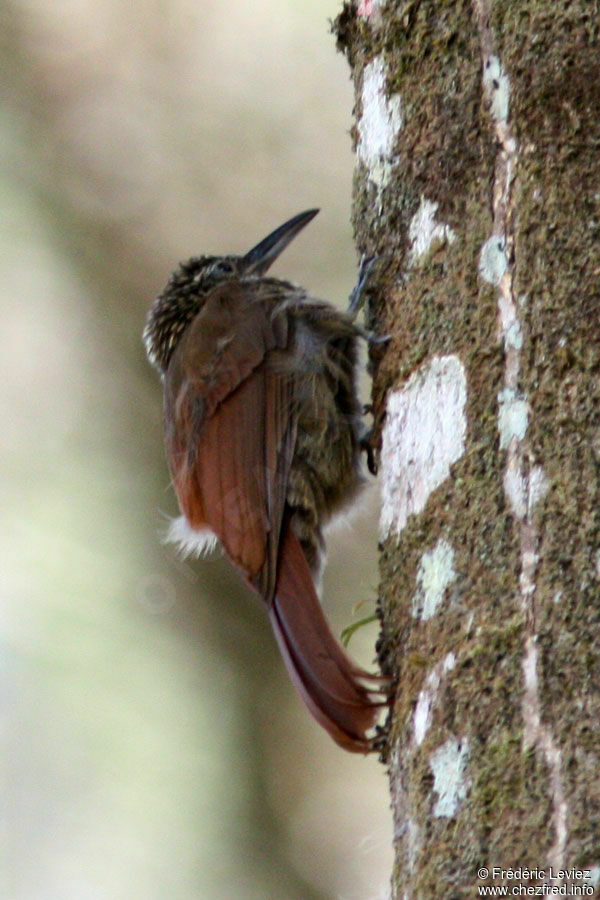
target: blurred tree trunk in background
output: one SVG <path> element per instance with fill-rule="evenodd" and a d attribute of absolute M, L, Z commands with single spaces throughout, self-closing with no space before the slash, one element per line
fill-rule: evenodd
<path fill-rule="evenodd" d="M 374 359 L 374 416 L 381 433 L 381 600 L 383 615 L 382 663 L 399 678 L 387 755 L 395 824 L 394 897 L 474 897 L 482 883 L 515 885 L 492 868 L 538 867 L 528 883 L 576 884 L 589 895 L 600 878 L 600 492 L 600 164 L 600 5 L 596 2 L 383 2 L 363 0 L 357 8 L 346 3 L 333 28 L 349 61 L 356 90 L 354 227 L 360 253 L 381 256 L 368 313 L 375 329 L 392 337 Z M 586 875 L 559 876 L 558 869 L 590 870 Z"/>

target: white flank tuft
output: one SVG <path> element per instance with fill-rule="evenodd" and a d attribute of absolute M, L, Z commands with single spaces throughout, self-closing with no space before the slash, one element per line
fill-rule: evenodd
<path fill-rule="evenodd" d="M 168 530 L 164 538 L 164 542 L 176 544 L 178 552 L 182 557 L 192 556 L 197 558 L 209 554 L 219 545 L 218 537 L 208 528 L 195 530 L 191 528 L 185 516 L 181 516 L 171 520 Z"/>

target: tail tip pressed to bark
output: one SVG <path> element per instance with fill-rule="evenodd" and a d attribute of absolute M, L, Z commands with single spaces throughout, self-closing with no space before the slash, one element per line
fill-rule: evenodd
<path fill-rule="evenodd" d="M 313 716 L 339 745 L 350 751 L 366 753 L 381 750 L 383 729 L 377 724 L 381 710 L 390 704 L 391 678 L 373 675 L 355 664 L 332 634 L 317 597 L 308 564 L 297 538 L 289 528 L 282 537 L 276 588 L 270 609 L 270 618 L 286 667 L 298 693 Z"/>
<path fill-rule="evenodd" d="M 392 682 L 388 679 L 373 675 L 355 666 L 332 635 L 326 623 L 328 638 L 325 645 L 313 652 L 314 647 L 305 645 L 302 637 L 290 633 L 289 624 L 282 615 L 278 598 L 275 599 L 271 608 L 271 621 L 286 668 L 297 691 L 311 714 L 328 733 L 337 744 L 347 750 L 366 754 L 381 750 L 384 732 L 378 721 L 382 709 L 389 707 L 390 699 L 386 689 Z M 376 683 L 376 687 L 368 686 L 368 682 Z"/>

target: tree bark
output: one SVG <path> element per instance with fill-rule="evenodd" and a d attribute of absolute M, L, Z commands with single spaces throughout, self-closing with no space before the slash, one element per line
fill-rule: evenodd
<path fill-rule="evenodd" d="M 600 5 L 594 1 L 458 0 L 454 2 L 362 0 L 358 6 L 346 4 L 333 27 L 351 66 L 356 92 L 354 139 L 357 157 L 353 215 L 359 253 L 379 256 L 368 311 L 372 326 L 392 339 L 373 348 L 373 409 L 380 440 L 382 664 L 398 679 L 386 750 L 395 828 L 394 898 L 472 898 L 493 884 L 514 897 L 543 884 L 542 891 L 592 896 L 600 880 L 600 663 L 598 645 L 600 614 L 600 169 Z"/>

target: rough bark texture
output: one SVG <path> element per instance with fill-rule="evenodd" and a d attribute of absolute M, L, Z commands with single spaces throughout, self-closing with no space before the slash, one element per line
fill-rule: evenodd
<path fill-rule="evenodd" d="M 382 661 L 399 679 L 387 751 L 395 826 L 394 898 L 474 897 L 484 885 L 506 886 L 509 894 L 539 885 L 591 897 L 600 879 L 600 337 L 600 4 L 586 0 L 475 0 L 391 2 L 346 3 L 335 25 L 339 45 L 349 60 L 356 89 L 354 224 L 360 253 L 384 255 L 374 280 L 369 312 L 378 329 L 393 336 L 374 361 L 374 414 L 382 435 L 381 472 L 383 499 L 381 546 Z M 538 870 L 502 874 L 493 868 Z"/>

